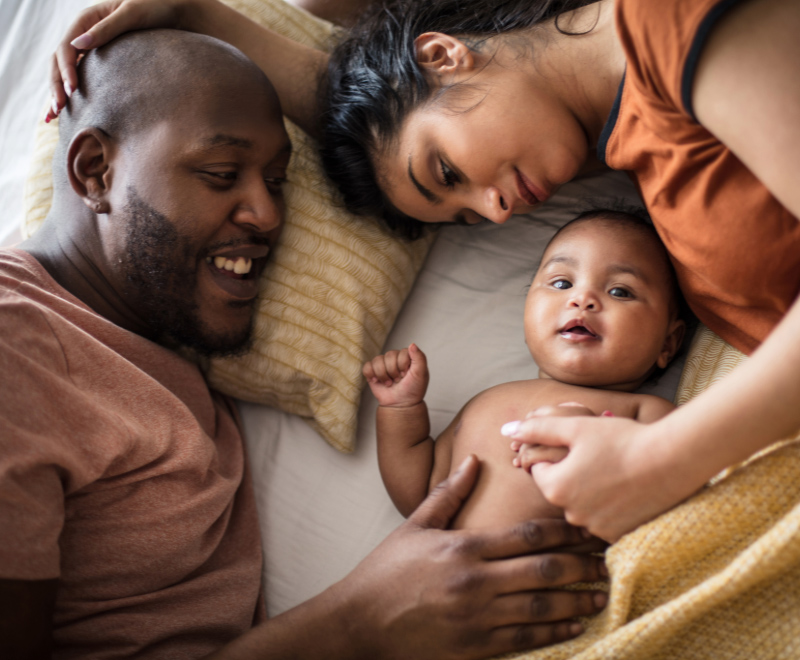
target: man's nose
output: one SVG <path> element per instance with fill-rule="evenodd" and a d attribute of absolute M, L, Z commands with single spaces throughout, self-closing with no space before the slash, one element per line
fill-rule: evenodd
<path fill-rule="evenodd" d="M 245 189 L 233 212 L 232 219 L 235 223 L 257 233 L 266 233 L 278 227 L 283 220 L 284 207 L 282 198 L 279 193 L 271 192 L 264 181 L 260 179 L 249 184 Z"/>
<path fill-rule="evenodd" d="M 503 224 L 511 217 L 513 210 L 509 201 L 496 186 L 488 186 L 483 193 L 483 199 L 479 209 L 475 210 L 492 222 L 499 224 Z"/>

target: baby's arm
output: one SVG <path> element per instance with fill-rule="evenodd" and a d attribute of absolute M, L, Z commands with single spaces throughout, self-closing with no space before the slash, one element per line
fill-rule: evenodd
<path fill-rule="evenodd" d="M 386 488 L 394 504 L 405 517 L 409 516 L 427 495 L 430 476 L 433 468 L 434 444 L 430 434 L 430 423 L 426 404 L 423 399 L 430 379 L 425 355 L 414 343 L 407 348 L 380 355 L 364 365 L 363 373 L 379 405 L 377 413 L 377 436 L 379 469 Z"/>

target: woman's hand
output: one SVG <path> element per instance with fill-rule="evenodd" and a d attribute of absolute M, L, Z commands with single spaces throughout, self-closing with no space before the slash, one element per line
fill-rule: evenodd
<path fill-rule="evenodd" d="M 109 0 L 85 10 L 70 27 L 52 58 L 51 75 L 52 102 L 45 121 L 56 117 L 78 85 L 76 66 L 82 51 L 101 46 L 123 33 L 136 29 L 177 28 L 210 36 L 231 44 L 253 60 L 267 76 L 277 91 L 284 114 L 309 134 L 316 137 L 319 129 L 318 85 L 327 68 L 328 54 L 294 41 L 266 28 L 221 2 L 214 0 Z"/>
<path fill-rule="evenodd" d="M 551 416 L 530 415 L 516 426 L 504 426 L 504 433 L 512 438 L 512 443 L 568 448 L 569 454 L 558 462 L 547 462 L 547 456 L 530 458 L 532 475 L 546 499 L 554 505 L 563 508 L 568 523 L 585 527 L 594 535 L 612 542 L 680 502 L 704 485 L 705 479 L 698 480 L 672 465 L 673 454 L 669 451 L 669 441 L 658 434 L 661 428 L 658 423 L 646 425 L 625 418 L 593 417 L 560 418 Z"/>
<path fill-rule="evenodd" d="M 45 121 L 55 118 L 78 85 L 76 66 L 81 52 L 104 45 L 119 35 L 132 30 L 152 28 L 177 28 L 181 26 L 185 2 L 181 0 L 109 0 L 88 8 L 82 12 L 69 28 L 52 57 L 50 83 L 52 102 Z"/>

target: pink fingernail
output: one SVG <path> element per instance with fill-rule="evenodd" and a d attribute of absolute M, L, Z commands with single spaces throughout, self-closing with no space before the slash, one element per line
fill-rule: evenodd
<path fill-rule="evenodd" d="M 601 416 L 612 417 L 616 416 L 610 410 L 606 410 L 601 413 Z"/>
<path fill-rule="evenodd" d="M 77 49 L 84 50 L 90 47 L 93 41 L 92 35 L 88 33 L 84 33 L 72 41 L 71 45 Z"/>
<path fill-rule="evenodd" d="M 514 421 L 504 424 L 501 428 L 501 434 L 505 436 L 513 436 L 519 429 L 521 425 L 521 421 Z"/>

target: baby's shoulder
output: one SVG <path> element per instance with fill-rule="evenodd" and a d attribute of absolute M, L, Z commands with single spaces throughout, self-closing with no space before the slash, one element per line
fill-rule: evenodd
<path fill-rule="evenodd" d="M 472 398 L 462 409 L 462 416 L 483 418 L 490 417 L 509 419 L 509 415 L 513 415 L 520 411 L 524 414 L 536 407 L 547 404 L 552 388 L 541 379 L 532 379 L 509 382 L 493 386 L 481 392 Z"/>

